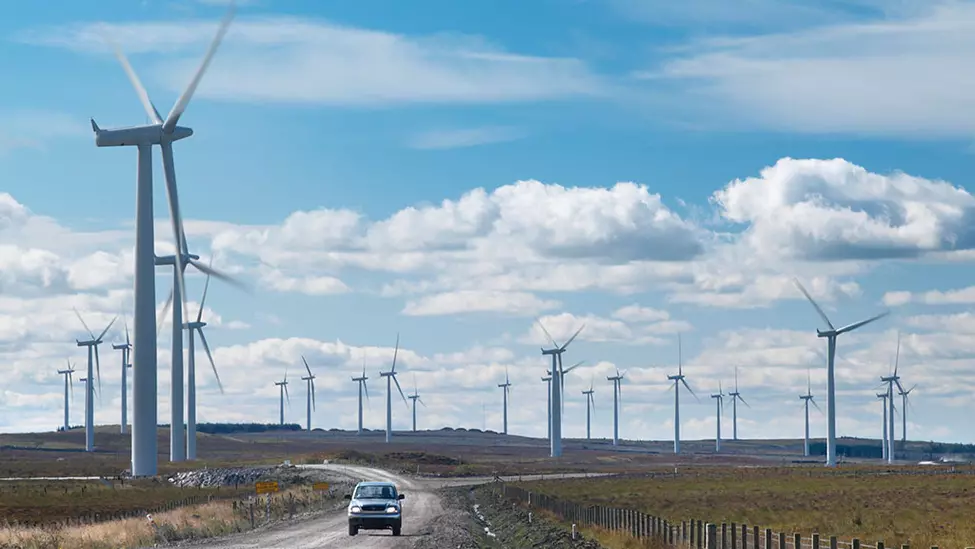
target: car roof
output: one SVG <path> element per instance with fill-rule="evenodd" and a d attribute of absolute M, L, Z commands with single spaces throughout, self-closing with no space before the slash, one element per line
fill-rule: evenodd
<path fill-rule="evenodd" d="M 357 486 L 391 486 L 395 487 L 394 483 L 386 481 L 365 481 L 357 483 Z"/>

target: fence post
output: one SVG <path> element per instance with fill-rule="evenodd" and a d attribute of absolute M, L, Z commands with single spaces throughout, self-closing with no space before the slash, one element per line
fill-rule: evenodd
<path fill-rule="evenodd" d="M 728 541 L 727 536 L 728 524 L 724 522 L 721 523 L 720 538 L 720 549 L 728 549 Z"/>
<path fill-rule="evenodd" d="M 882 541 L 878 541 L 876 545 L 876 549 L 884 549 L 884 542 Z"/>
<path fill-rule="evenodd" d="M 681 543 L 686 545 L 688 541 L 688 524 L 686 520 L 682 520 L 681 527 Z"/>
<path fill-rule="evenodd" d="M 250 517 L 251 529 L 255 528 L 254 503 L 250 503 L 249 508 L 250 506 Z"/>
<path fill-rule="evenodd" d="M 663 520 L 662 523 L 661 536 L 666 543 L 669 539 L 669 524 L 667 520 Z"/>
<path fill-rule="evenodd" d="M 694 548 L 696 544 L 696 519 L 690 519 L 689 546 Z"/>
<path fill-rule="evenodd" d="M 836 536 L 830 536 L 830 549 L 838 549 L 838 540 Z"/>
<path fill-rule="evenodd" d="M 820 549 L 820 537 L 818 533 L 813 533 L 812 536 L 812 549 Z"/>
<path fill-rule="evenodd" d="M 852 549 L 861 549 L 861 544 L 859 539 L 857 538 L 853 538 L 852 541 Z"/>
<path fill-rule="evenodd" d="M 576 541 L 577 537 L 577 531 L 576 524 L 573 523 L 571 527 L 572 528 L 571 533 L 571 539 Z"/>
<path fill-rule="evenodd" d="M 697 542 L 696 549 L 704 549 L 704 537 L 705 533 L 703 528 L 704 524 L 702 520 L 697 520 L 697 528 L 696 532 Z"/>
<path fill-rule="evenodd" d="M 753 549 L 760 549 L 760 526 L 753 526 Z"/>
<path fill-rule="evenodd" d="M 786 536 L 784 532 L 780 532 L 779 535 L 778 543 L 779 543 L 778 549 L 787 549 L 786 540 Z M 858 549 L 860 548 L 855 548 Z"/>
<path fill-rule="evenodd" d="M 766 528 L 765 531 L 765 548 L 763 549 L 772 549 L 772 537 L 773 532 L 770 528 Z"/>
<path fill-rule="evenodd" d="M 739 549 L 738 545 L 737 534 L 737 523 L 730 523 L 730 549 Z"/>
<path fill-rule="evenodd" d="M 706 526 L 706 532 L 705 549 L 718 549 L 717 538 L 717 525 L 709 522 Z"/>
<path fill-rule="evenodd" d="M 742 523 L 741 528 L 741 538 L 740 549 L 748 549 L 748 526 Z"/>
<path fill-rule="evenodd" d="M 801 549 L 802 543 L 802 538 L 800 533 L 795 533 L 794 536 L 794 549 Z M 882 547 L 878 547 L 877 549 L 882 549 Z"/>

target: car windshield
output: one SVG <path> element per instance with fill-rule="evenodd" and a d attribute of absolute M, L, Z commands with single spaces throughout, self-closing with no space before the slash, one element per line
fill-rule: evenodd
<path fill-rule="evenodd" d="M 393 486 L 373 485 L 364 485 L 358 487 L 355 494 L 355 499 L 396 499 L 396 493 Z"/>

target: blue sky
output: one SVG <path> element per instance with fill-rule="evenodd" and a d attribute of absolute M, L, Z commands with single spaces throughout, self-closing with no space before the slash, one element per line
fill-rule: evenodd
<path fill-rule="evenodd" d="M 791 282 L 798 275 L 838 326 L 889 309 L 892 316 L 840 339 L 838 416 L 842 435 L 876 436 L 880 431 L 879 376 L 887 372 L 899 330 L 903 382 L 917 387 L 908 416 L 909 437 L 972 441 L 962 408 L 972 385 L 975 286 L 970 282 L 975 198 L 968 192 L 975 116 L 969 60 L 975 49 L 973 3 L 851 0 L 824 2 L 615 0 L 282 2 L 240 1 L 235 21 L 181 122 L 196 135 L 175 145 L 177 176 L 191 250 L 249 282 L 251 295 L 215 281 L 207 300 L 208 335 L 227 394 L 221 396 L 200 354 L 200 420 L 275 421 L 277 378 L 296 378 L 303 354 L 319 376 L 315 426 L 353 428 L 355 384 L 349 379 L 365 362 L 374 398 L 365 421 L 383 427 L 378 370 L 388 364 L 399 331 L 404 389 L 416 382 L 427 407 L 418 412 L 420 428 L 481 427 L 483 402 L 489 427 L 499 429 L 504 371 L 512 377 L 510 430 L 527 436 L 545 434 L 542 340 L 535 316 L 560 340 L 587 323 L 565 359 L 587 361 L 567 378 L 566 435 L 585 434 L 583 389 L 595 378 L 596 436 L 611 435 L 611 373 L 624 368 L 622 437 L 666 439 L 672 435 L 672 398 L 665 376 L 676 369 L 678 332 L 682 334 L 685 370 L 702 403 L 682 398 L 682 428 L 686 437 L 714 437 L 714 409 L 706 395 L 732 382 L 737 365 L 742 393 L 753 408 L 738 410 L 741 436 L 800 437 L 801 401 L 809 369 L 817 400 L 825 406 L 824 342 L 814 337 L 819 318 Z M 120 44 L 164 115 L 189 80 L 226 7 L 218 0 L 119 1 L 0 6 L 0 182 L 0 341 L 7 381 L 0 395 L 0 431 L 54 428 L 63 410 L 58 366 L 85 359 L 71 340 L 82 335 L 72 305 L 95 327 L 131 308 L 135 150 L 95 148 L 88 117 L 107 127 L 145 123 L 145 115 L 109 44 Z M 105 346 L 99 422 L 119 421 L 119 358 Z M 156 154 L 157 253 L 173 248 Z M 169 334 L 160 335 L 160 416 L 168 419 Z M 303 420 L 304 389 L 295 383 L 288 420 Z M 189 274 L 190 312 L 197 311 L 203 277 Z M 172 281 L 159 269 L 156 294 L 161 306 Z M 408 411 L 400 400 L 393 415 L 396 428 L 408 426 Z M 79 383 L 72 420 L 83 421 Z M 823 417 L 814 415 L 813 433 L 824 435 Z"/>

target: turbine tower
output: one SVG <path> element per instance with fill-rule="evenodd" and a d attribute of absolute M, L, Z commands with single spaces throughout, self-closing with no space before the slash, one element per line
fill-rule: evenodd
<path fill-rule="evenodd" d="M 906 444 L 907 438 L 906 434 L 907 424 L 907 412 L 909 404 L 908 397 L 911 392 L 918 386 L 916 384 L 906 391 L 901 390 L 898 394 L 902 397 L 902 409 L 901 413 L 902 417 L 902 447 L 906 448 Z"/>
<path fill-rule="evenodd" d="M 358 386 L 358 427 L 357 434 L 361 435 L 363 431 L 363 407 L 362 403 L 363 391 L 365 391 L 366 398 L 369 399 L 368 390 L 366 382 L 367 378 L 365 370 L 365 357 L 363 357 L 363 366 L 362 375 L 359 377 L 351 377 L 352 381 L 357 382 Z"/>
<path fill-rule="evenodd" d="M 887 417 L 885 431 L 889 433 L 887 437 L 887 452 L 886 457 L 889 464 L 893 464 L 895 456 L 894 446 L 895 432 L 894 421 L 894 385 L 896 384 L 899 391 L 903 393 L 904 389 L 900 382 L 900 376 L 898 375 L 900 334 L 898 330 L 893 372 L 891 375 L 880 377 L 881 381 L 887 384 L 887 409 L 886 413 Z"/>
<path fill-rule="evenodd" d="M 210 275 L 208 274 L 206 280 L 196 321 L 189 322 L 182 326 L 188 331 L 187 403 L 186 459 L 195 460 L 197 456 L 196 415 L 197 408 L 196 399 L 195 344 L 195 335 L 199 335 L 203 347 L 209 361 L 221 394 L 225 393 L 215 365 L 209 345 L 203 331 L 207 324 L 202 318 L 209 285 Z"/>
<path fill-rule="evenodd" d="M 716 426 L 716 441 L 715 452 L 717 453 L 721 451 L 721 418 L 723 410 L 723 401 L 724 395 L 722 390 L 720 380 L 719 383 L 719 393 L 710 395 L 712 398 L 716 400 L 716 415 L 717 421 Z"/>
<path fill-rule="evenodd" d="M 417 402 L 418 402 L 426 407 L 418 393 L 416 382 L 415 372 L 413 376 L 414 384 L 414 394 L 407 396 L 412 402 L 412 431 L 416 433 L 416 406 Z"/>
<path fill-rule="evenodd" d="M 156 475 L 157 471 L 157 373 L 155 321 L 155 295 L 152 163 L 152 145 L 159 145 L 162 151 L 163 165 L 175 244 L 176 279 L 182 304 L 185 308 L 185 293 L 183 285 L 183 258 L 187 253 L 179 209 L 174 169 L 172 142 L 192 136 L 193 129 L 177 125 L 226 31 L 233 15 L 234 7 L 232 3 L 199 67 L 187 87 L 164 120 L 154 106 L 141 82 L 121 50 L 116 49 L 116 54 L 152 123 L 144 125 L 113 129 L 101 129 L 92 118 L 91 123 L 97 147 L 114 147 L 135 146 L 138 151 L 136 202 L 136 219 L 134 283 L 135 304 L 134 308 L 132 457 L 131 474 L 135 477 Z M 198 268 L 202 266 L 195 260 L 189 260 Z"/>
<path fill-rule="evenodd" d="M 827 450 L 826 467 L 836 467 L 836 406 L 835 383 L 835 372 L 834 368 L 837 336 L 849 332 L 875 321 L 889 314 L 889 310 L 870 318 L 836 329 L 827 316 L 802 285 L 796 277 L 793 281 L 829 328 L 827 331 L 817 330 L 818 337 L 827 339 L 828 346 L 827 359 Z"/>
<path fill-rule="evenodd" d="M 541 382 L 542 381 L 547 383 L 547 414 L 548 418 L 547 422 L 548 430 L 548 439 L 551 444 L 552 436 L 552 411 L 551 398 L 552 394 L 551 387 L 552 375 L 548 375 L 541 378 Z"/>
<path fill-rule="evenodd" d="M 284 409 L 285 399 L 287 396 L 287 401 L 290 408 L 290 396 L 287 387 L 288 383 L 287 378 L 287 365 L 286 367 L 285 374 L 283 380 L 278 382 L 274 382 L 275 385 L 280 387 L 279 392 L 280 392 L 279 399 L 279 424 L 284 426 Z"/>
<path fill-rule="evenodd" d="M 554 382 L 550 383 L 551 398 L 550 403 L 551 416 L 550 423 L 550 457 L 558 457 L 562 456 L 562 438 L 561 434 L 562 420 L 562 394 L 564 387 L 564 375 L 580 364 L 577 364 L 563 371 L 561 356 L 569 345 L 579 334 L 585 326 L 584 323 L 562 346 L 556 342 L 542 324 L 536 317 L 536 321 L 544 333 L 553 344 L 553 348 L 548 350 L 541 348 L 542 356 L 552 355 L 552 369 L 550 373 Z"/>
<path fill-rule="evenodd" d="M 679 396 L 681 383 L 699 402 L 699 399 L 687 383 L 685 377 L 682 372 L 682 346 L 680 333 L 678 333 L 678 357 L 679 367 L 678 374 L 668 376 L 668 380 L 674 381 L 673 387 L 675 392 L 675 403 L 674 426 L 675 431 L 674 444 L 674 454 L 680 454 L 680 418 L 679 414 L 680 404 Z"/>
<path fill-rule="evenodd" d="M 505 383 L 498 385 L 498 387 L 503 389 L 503 434 L 508 435 L 508 397 L 511 385 L 507 368 L 506 369 Z"/>
<path fill-rule="evenodd" d="M 890 449 L 888 434 L 888 392 L 876 394 L 877 398 L 882 400 L 883 404 L 883 428 L 882 451 L 882 459 L 887 461 Z"/>
<path fill-rule="evenodd" d="M 94 433 L 93 400 L 94 385 L 91 381 L 97 372 L 98 385 L 100 389 L 100 364 L 97 346 L 103 342 L 103 338 L 118 317 L 116 315 L 99 336 L 95 336 L 83 319 L 77 309 L 73 309 L 76 315 L 90 336 L 90 340 L 76 340 L 77 347 L 87 347 L 88 358 L 87 365 L 87 375 L 86 402 L 85 420 L 86 438 L 86 451 L 91 453 L 94 449 Z M 96 370 L 93 372 L 93 365 Z"/>
<path fill-rule="evenodd" d="M 594 396 L 593 380 L 591 379 L 590 387 L 588 391 L 582 391 L 582 394 L 586 396 L 587 403 L 586 434 L 587 441 L 591 440 L 591 414 L 595 415 L 594 400 Z"/>
<path fill-rule="evenodd" d="M 70 429 L 69 414 L 70 410 L 69 405 L 69 396 L 73 399 L 73 386 L 72 375 L 75 371 L 69 361 L 67 361 L 68 368 L 64 370 L 57 370 L 57 373 L 64 376 L 64 431 L 66 432 Z"/>
<path fill-rule="evenodd" d="M 727 395 L 732 398 L 733 426 L 733 440 L 738 441 L 737 426 L 737 401 L 741 401 L 745 406 L 750 408 L 750 406 L 740 395 L 738 387 L 738 369 L 736 366 L 735 371 L 735 390 Z"/>
<path fill-rule="evenodd" d="M 610 380 L 613 384 L 614 421 L 613 432 L 613 446 L 619 446 L 619 418 L 621 394 L 621 382 L 626 372 L 621 373 L 617 367 L 616 376 L 608 376 L 606 380 Z"/>
<path fill-rule="evenodd" d="M 132 367 L 129 357 L 132 347 L 129 337 L 127 322 L 125 322 L 125 343 L 112 345 L 113 350 L 122 350 L 121 379 L 121 424 L 120 433 L 125 434 L 127 430 L 128 419 L 127 414 L 127 403 L 128 399 L 127 388 L 127 369 Z"/>
<path fill-rule="evenodd" d="M 306 381 L 306 387 L 307 391 L 306 400 L 307 429 L 310 433 L 312 429 L 311 424 L 312 410 L 316 407 L 315 398 L 315 389 L 314 380 L 316 376 L 313 375 L 307 362 L 304 356 L 301 356 L 302 360 L 308 374 L 308 376 L 300 378 L 302 381 Z"/>
<path fill-rule="evenodd" d="M 392 424 L 391 403 L 392 399 L 391 386 L 391 381 L 394 382 L 405 404 L 409 407 L 406 398 L 396 377 L 395 366 L 398 353 L 399 334 L 397 334 L 396 342 L 391 370 L 387 372 L 380 372 L 380 376 L 387 378 L 386 405 L 386 443 L 391 442 L 392 432 Z"/>
<path fill-rule="evenodd" d="M 809 373 L 807 370 L 807 393 L 804 395 L 800 395 L 799 399 L 804 401 L 805 423 L 804 448 L 804 457 L 810 457 L 809 440 L 810 436 L 809 417 L 809 404 L 811 403 L 818 410 L 822 413 L 821 409 L 815 401 L 811 391 L 811 378 Z"/>

